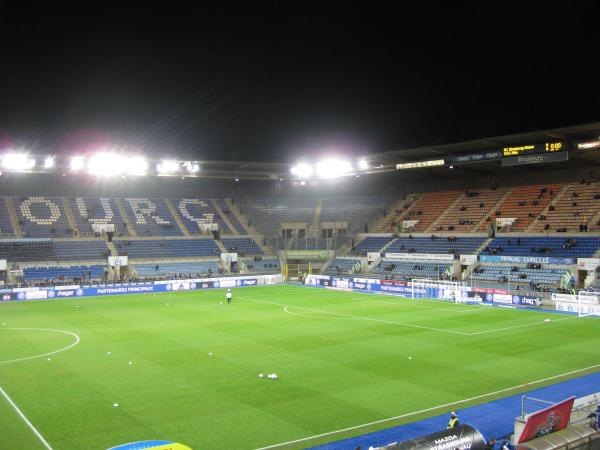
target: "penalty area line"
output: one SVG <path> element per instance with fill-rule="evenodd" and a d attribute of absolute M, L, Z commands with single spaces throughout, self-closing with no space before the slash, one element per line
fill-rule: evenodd
<path fill-rule="evenodd" d="M 9 396 L 1 386 L 0 388 L 0 393 L 7 401 L 17 413 L 19 416 L 26 424 L 39 440 L 44 446 L 48 450 L 53 450 L 49 443 L 45 439 L 32 423 L 28 419 Z"/>
<path fill-rule="evenodd" d="M 593 369 L 600 368 L 600 364 L 596 364 L 588 367 L 544 378 L 526 383 L 488 393 L 483 394 L 454 402 L 439 405 L 421 410 L 408 413 L 359 425 L 307 437 L 258 448 L 254 450 L 267 450 L 307 441 L 324 437 L 331 436 L 342 433 L 380 424 L 413 416 L 424 413 L 430 412 L 444 408 L 448 408 L 465 403 L 504 393 L 556 379 Z"/>

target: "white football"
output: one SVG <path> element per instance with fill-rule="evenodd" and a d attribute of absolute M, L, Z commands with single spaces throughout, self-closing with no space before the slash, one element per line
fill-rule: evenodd
<path fill-rule="evenodd" d="M 120 405 L 118 403 L 114 403 L 113 406 L 113 407 L 117 407 Z"/>
<path fill-rule="evenodd" d="M 544 322 L 549 322 L 552 320 L 550 319 L 545 319 Z"/>
<path fill-rule="evenodd" d="M 263 373 L 259 373 L 258 377 L 259 375 L 259 378 L 263 378 L 264 376 L 264 374 Z"/>

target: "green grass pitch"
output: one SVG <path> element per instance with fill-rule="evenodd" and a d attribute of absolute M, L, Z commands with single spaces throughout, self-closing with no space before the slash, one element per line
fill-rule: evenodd
<path fill-rule="evenodd" d="M 600 322 L 596 319 L 517 310 L 309 288 L 288 285 L 234 289 L 233 305 L 226 305 L 224 290 L 218 290 L 6 303 L 0 305 L 0 386 L 55 450 L 103 450 L 121 443 L 152 439 L 169 439 L 197 449 L 255 449 L 397 416 L 405 417 L 365 428 L 290 445 L 300 448 L 464 407 L 467 402 L 434 410 L 430 408 L 476 397 L 470 404 L 527 390 L 526 383 L 566 374 L 569 378 L 599 369 Z M 33 450 L 45 448 L 5 398 L 0 396 L 0 449 Z M 39 329 L 64 330 L 75 334 L 81 341 L 68 350 L 34 359 L 23 358 L 52 352 L 74 344 L 76 336 Z M 258 379 L 260 372 L 277 372 L 279 380 Z"/>

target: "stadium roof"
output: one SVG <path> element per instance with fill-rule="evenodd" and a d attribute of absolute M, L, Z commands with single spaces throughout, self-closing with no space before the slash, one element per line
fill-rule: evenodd
<path fill-rule="evenodd" d="M 500 149 L 506 146 L 539 143 L 549 139 L 572 141 L 581 141 L 589 139 L 598 139 L 600 135 L 600 122 L 593 123 L 522 133 L 494 137 L 490 137 L 450 144 L 426 146 L 384 152 L 372 156 L 372 159 L 379 159 L 382 164 L 391 164 L 402 161 L 414 161 L 435 158 L 441 158 L 453 155 Z"/>

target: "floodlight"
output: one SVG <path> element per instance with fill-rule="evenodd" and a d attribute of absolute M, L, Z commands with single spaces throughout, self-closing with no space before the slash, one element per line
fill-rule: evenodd
<path fill-rule="evenodd" d="M 312 177 L 313 169 L 309 164 L 304 163 L 300 163 L 295 166 L 291 168 L 291 173 L 299 178 L 304 179 Z"/>
<path fill-rule="evenodd" d="M 321 161 L 317 164 L 316 169 L 317 175 L 321 178 L 334 178 L 349 174 L 353 171 L 352 164 L 348 161 L 341 160 L 335 159 L 326 159 Z"/>
<path fill-rule="evenodd" d="M 396 164 L 396 169 L 399 170 L 410 169 L 423 168 L 441 166 L 445 164 L 445 159 L 439 159 L 440 160 L 417 161 L 419 162 L 402 163 Z"/>
<path fill-rule="evenodd" d="M 106 177 L 120 175 L 124 169 L 122 157 L 109 152 L 100 152 L 95 154 L 88 160 L 87 167 L 89 173 L 93 175 Z"/>
<path fill-rule="evenodd" d="M 199 164 L 195 163 L 191 161 L 186 161 L 183 165 L 186 169 L 187 171 L 191 173 L 195 173 L 199 172 L 200 168 Z"/>
<path fill-rule="evenodd" d="M 369 168 L 369 164 L 367 160 L 363 158 L 358 161 L 358 168 L 361 170 L 365 170 Z"/>
<path fill-rule="evenodd" d="M 76 172 L 82 170 L 84 166 L 84 158 L 81 156 L 75 156 L 70 158 L 70 170 L 74 172 Z"/>
<path fill-rule="evenodd" d="M 35 159 L 31 157 L 26 153 L 15 153 L 11 152 L 3 155 L 2 160 L 2 165 L 5 169 L 13 171 L 26 171 L 32 169 L 35 165 Z"/>
<path fill-rule="evenodd" d="M 54 157 L 50 156 L 49 156 L 45 158 L 44 163 L 44 167 L 45 169 L 49 169 L 54 167 L 55 163 Z"/>
<path fill-rule="evenodd" d="M 146 160 L 143 156 L 135 156 L 128 158 L 127 164 L 127 169 L 126 174 L 134 176 L 141 176 L 146 175 L 148 166 L 148 162 Z"/>
<path fill-rule="evenodd" d="M 174 160 L 163 160 L 156 166 L 156 170 L 157 170 L 159 174 L 171 174 L 176 172 L 179 171 L 180 167 L 179 162 Z"/>

